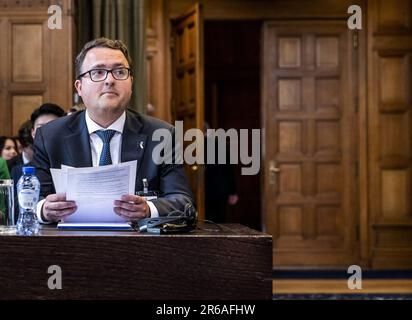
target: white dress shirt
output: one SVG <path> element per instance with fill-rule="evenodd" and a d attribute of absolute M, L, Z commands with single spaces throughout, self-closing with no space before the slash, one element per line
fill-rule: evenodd
<path fill-rule="evenodd" d="M 23 150 L 22 155 L 23 164 L 27 164 L 31 161 L 28 157 L 28 155 L 27 157 L 25 153 Z"/>
<path fill-rule="evenodd" d="M 86 109 L 85 116 L 86 123 L 90 139 L 91 152 L 92 160 L 92 164 L 95 168 L 99 165 L 99 161 L 100 157 L 103 147 L 103 142 L 96 132 L 100 130 L 112 130 L 116 131 L 110 142 L 110 151 L 112 162 L 112 164 L 117 164 L 121 162 L 120 153 L 121 155 L 122 135 L 126 117 L 126 113 L 125 112 L 113 123 L 108 127 L 104 128 L 96 123 L 91 119 L 87 110 Z"/>
<path fill-rule="evenodd" d="M 126 111 L 113 123 L 109 127 L 105 128 L 102 127 L 92 120 L 89 115 L 88 110 L 86 110 L 85 115 L 86 124 L 88 131 L 90 139 L 90 143 L 92 160 L 92 164 L 95 168 L 98 166 L 100 157 L 103 147 L 103 142 L 100 137 L 96 133 L 96 131 L 101 130 L 112 130 L 116 131 L 110 142 L 110 149 L 112 164 L 117 164 L 121 162 L 121 155 L 122 135 L 125 122 L 126 118 Z M 146 201 L 150 209 L 151 217 L 153 218 L 159 216 L 158 211 L 155 205 L 150 201 Z M 37 207 L 37 212 L 38 220 L 42 223 L 47 223 L 41 219 L 41 210 L 45 200 L 44 198 L 43 200 L 39 201 Z"/>

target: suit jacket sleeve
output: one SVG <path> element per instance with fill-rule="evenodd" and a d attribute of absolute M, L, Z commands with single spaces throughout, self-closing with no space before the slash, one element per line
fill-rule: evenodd
<path fill-rule="evenodd" d="M 166 161 L 167 163 L 160 164 L 159 177 L 159 189 L 160 193 L 159 198 L 152 201 L 158 210 L 160 215 L 166 215 L 173 211 L 184 211 L 187 204 L 194 204 L 192 193 L 190 189 L 184 169 L 183 164 L 171 163 L 173 161 Z M 172 158 L 164 157 L 170 160 L 176 158 L 176 147 L 173 144 L 175 132 L 173 127 L 170 132 L 172 138 L 170 142 L 173 146 L 172 149 Z"/>
<path fill-rule="evenodd" d="M 40 197 L 44 199 L 47 195 L 55 193 L 55 189 L 54 188 L 50 171 L 50 162 L 46 151 L 44 137 L 41 128 L 36 130 L 36 135 L 34 141 L 34 152 L 32 164 L 36 167 L 36 175 L 40 182 L 41 186 Z"/>

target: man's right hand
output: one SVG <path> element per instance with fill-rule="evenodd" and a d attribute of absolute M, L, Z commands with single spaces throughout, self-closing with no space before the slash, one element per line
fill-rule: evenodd
<path fill-rule="evenodd" d="M 57 222 L 67 217 L 75 212 L 77 208 L 75 201 L 66 201 L 66 194 L 49 194 L 45 199 L 42 209 L 42 215 L 46 221 L 53 222 Z"/>

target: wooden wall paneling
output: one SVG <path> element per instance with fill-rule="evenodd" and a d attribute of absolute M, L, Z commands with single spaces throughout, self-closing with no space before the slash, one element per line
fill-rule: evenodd
<path fill-rule="evenodd" d="M 50 101 L 57 104 L 66 110 L 72 106 L 74 90 L 74 77 L 73 72 L 75 56 L 78 54 L 74 50 L 75 43 L 74 38 L 73 4 L 72 0 L 62 0 L 64 1 L 52 0 L 62 4 L 62 13 L 63 17 L 61 30 L 57 29 L 51 30 L 46 34 L 46 42 L 48 49 L 44 51 L 45 57 L 48 56 L 49 61 L 53 61 L 53 63 L 46 63 L 45 66 L 48 70 L 47 89 L 45 93 L 45 100 Z M 47 21 L 44 22 L 47 26 Z"/>
<path fill-rule="evenodd" d="M 368 105 L 369 176 L 370 195 L 369 210 L 369 247 L 370 265 L 374 268 L 412 268 L 412 203 L 411 189 L 412 151 L 412 97 L 411 93 L 412 79 L 412 69 L 411 65 L 412 53 L 412 0 L 396 0 L 391 2 L 379 0 L 368 2 L 368 36 L 369 40 L 368 53 L 368 89 L 369 101 Z"/>
<path fill-rule="evenodd" d="M 372 29 L 375 35 L 385 35 L 392 34 L 396 35 L 405 34 L 410 34 L 412 31 L 412 20 L 411 16 L 412 8 L 412 4 L 410 0 L 393 0 L 389 1 L 385 0 L 375 0 L 368 3 L 373 7 Z"/>
<path fill-rule="evenodd" d="M 43 36 L 42 23 L 34 23 L 30 24 L 26 21 L 22 23 L 12 23 L 11 37 L 12 41 L 12 52 L 11 56 L 12 66 L 12 82 L 42 82 L 44 77 L 43 70 L 43 54 L 32 54 L 35 53 L 43 52 L 44 49 L 43 44 Z"/>
<path fill-rule="evenodd" d="M 289 1 L 283 1 L 241 0 L 237 1 L 227 0 L 176 0 L 172 1 L 160 0 L 147 0 L 147 45 L 148 99 L 154 108 L 153 115 L 170 122 L 172 118 L 171 83 L 170 28 L 170 20 L 179 16 L 196 3 L 200 3 L 204 7 L 205 19 L 210 20 L 261 20 L 270 19 L 327 17 L 340 18 L 348 18 L 347 9 L 350 5 L 364 3 L 359 0 L 347 0 L 328 2 L 317 0 L 303 3 L 299 0 Z"/>
<path fill-rule="evenodd" d="M 374 12 L 369 3 L 368 8 L 368 15 L 371 19 L 368 19 L 368 39 L 370 39 L 368 43 L 368 99 L 368 104 L 367 108 L 368 112 L 368 148 L 368 184 L 370 193 L 369 204 L 369 214 L 367 222 L 369 235 L 368 240 L 368 261 L 369 265 L 372 265 L 372 256 L 375 246 L 376 231 L 374 230 L 372 221 L 375 219 L 376 213 L 379 209 L 379 205 L 377 203 L 379 199 L 377 192 L 379 189 L 374 185 L 378 183 L 377 178 L 379 175 L 379 170 L 376 162 L 378 157 L 375 150 L 379 149 L 378 148 L 377 140 L 372 137 L 379 132 L 378 112 L 377 103 L 377 87 L 376 81 L 372 81 L 376 76 L 373 68 L 376 67 L 375 54 L 372 49 L 372 44 L 371 42 L 373 38 L 372 19 Z"/>
<path fill-rule="evenodd" d="M 7 62 L 7 47 L 3 44 L 0 48 L 0 129 L 3 128 L 7 125 L 7 120 L 6 116 L 7 110 Z M 6 30 L 7 26 L 7 21 L 4 16 L 0 15 L 0 30 Z M 0 32 L 0 43 L 6 43 L 8 34 L 5 32 Z M 4 129 L 0 131 L 4 132 Z"/>
<path fill-rule="evenodd" d="M 355 97 L 355 105 L 357 109 L 358 117 L 358 139 L 359 143 L 358 150 L 358 161 L 356 169 L 359 179 L 358 192 L 359 196 L 357 197 L 359 212 L 359 222 L 357 232 L 359 237 L 360 251 L 360 265 L 369 267 L 369 240 L 370 236 L 369 219 L 369 186 L 368 179 L 369 175 L 368 150 L 368 137 L 369 129 L 368 122 L 367 99 L 368 88 L 367 75 L 368 56 L 367 55 L 367 23 L 363 21 L 364 26 L 362 30 L 357 31 L 352 36 L 354 40 L 357 40 L 358 46 L 358 53 L 355 60 L 354 58 L 355 68 L 359 72 L 354 78 L 352 85 Z M 366 1 L 362 5 L 364 16 L 367 16 Z"/>
<path fill-rule="evenodd" d="M 347 18 L 347 9 L 350 5 L 359 3 L 360 1 L 341 0 L 335 1 L 313 0 L 314 1 L 291 0 L 272 1 L 264 0 L 240 0 L 236 1 L 230 0 L 172 0 L 169 6 L 169 14 L 171 18 L 175 18 L 182 12 L 196 3 L 203 5 L 205 9 L 205 19 L 210 20 L 247 20 L 251 19 L 266 20 L 290 18 L 319 18 L 323 17 L 332 18 Z"/>
<path fill-rule="evenodd" d="M 8 114 L 7 112 L 8 123 L 7 130 L 8 134 L 17 134 L 18 129 L 21 124 L 28 119 L 32 111 L 45 101 L 45 94 L 47 90 L 48 68 L 45 62 L 50 61 L 47 48 L 48 33 L 46 17 L 44 13 L 39 11 L 37 15 L 31 17 L 20 15 L 11 15 L 8 19 L 8 43 L 6 47 L 8 48 L 8 97 L 7 101 L 8 107 Z"/>
<path fill-rule="evenodd" d="M 46 10 L 46 12 L 49 5 L 58 2 L 58 3 L 62 1 L 57 0 L 27 0 L 23 1 L 19 0 L 0 0 L 0 8 L 5 11 L 15 11 L 15 12 L 31 10 L 33 11 Z"/>
<path fill-rule="evenodd" d="M 73 34 L 72 27 L 73 23 L 72 14 L 72 0 L 52 1 L 19 1 L 3 0 L 1 4 L 0 19 L 3 31 L 1 36 L 4 44 L 0 50 L 1 60 L 3 64 L 0 72 L 2 81 L 2 89 L 0 93 L 3 98 L 0 107 L 0 114 L 1 134 L 11 135 L 17 133 L 16 129 L 39 104 L 47 101 L 59 104 L 63 109 L 71 105 L 73 88 L 72 72 L 73 58 L 72 38 Z M 58 3 L 62 8 L 63 25 L 61 30 L 48 28 L 48 15 L 47 11 L 48 5 Z"/>
<path fill-rule="evenodd" d="M 20 93 L 41 95 L 44 90 L 42 84 L 37 80 L 45 76 L 42 67 L 37 63 L 29 64 L 32 58 L 38 62 L 43 58 L 33 55 L 33 49 L 40 50 L 40 45 L 42 48 L 42 31 L 40 31 L 42 24 L 42 20 L 41 16 L 47 14 L 47 8 L 46 3 L 39 4 L 35 1 L 20 2 L 7 0 L 1 2 L 0 20 L 2 25 L 1 30 L 1 35 L 2 45 L 0 51 L 2 87 L 0 94 L 2 98 L 0 104 L 0 134 L 9 135 L 17 133 L 12 131 L 17 120 L 13 116 L 13 96 Z M 29 39 L 34 41 L 33 45 L 24 42 Z M 39 9 L 30 5 L 39 5 L 43 13 Z M 19 66 L 17 57 L 23 61 Z M 30 87 L 30 92 L 27 92 L 28 87 Z M 31 10 L 29 15 L 27 14 L 29 9 Z M 24 83 L 28 80 L 29 85 Z M 27 21 L 27 28 L 24 27 Z M 15 35 L 18 39 L 13 39 Z"/>
<path fill-rule="evenodd" d="M 168 1 L 160 0 L 146 0 L 147 20 L 147 46 L 146 50 L 147 56 L 147 77 L 148 81 L 147 88 L 148 103 L 152 106 L 153 110 L 150 110 L 149 114 L 169 122 L 172 120 L 171 111 L 171 86 L 170 77 L 171 79 L 170 60 L 170 23 L 167 19 L 167 11 Z"/>
<path fill-rule="evenodd" d="M 172 80 L 173 92 L 176 93 L 173 97 L 174 102 L 173 121 L 183 121 L 183 128 L 184 132 L 192 128 L 204 129 L 204 75 L 203 66 L 204 62 L 203 58 L 204 54 L 203 49 L 203 20 L 202 9 L 200 5 L 196 5 L 187 10 L 179 17 L 171 21 L 173 30 L 172 33 L 174 46 L 172 55 L 173 63 L 173 75 Z M 185 168 L 196 202 L 199 218 L 204 220 L 204 165 L 197 163 L 185 163 Z M 199 152 L 203 144 L 197 137 L 196 141 Z M 187 147 L 189 143 L 185 142 L 183 148 Z"/>
<path fill-rule="evenodd" d="M 11 104 L 12 126 L 12 132 L 14 133 L 18 132 L 18 131 L 23 119 L 30 119 L 31 114 L 37 107 L 43 103 L 43 95 L 20 95 L 16 94 L 11 97 Z"/>

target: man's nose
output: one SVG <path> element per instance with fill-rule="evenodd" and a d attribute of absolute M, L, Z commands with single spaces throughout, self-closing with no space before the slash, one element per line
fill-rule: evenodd
<path fill-rule="evenodd" d="M 112 84 L 114 83 L 116 79 L 114 78 L 112 73 L 110 72 L 108 72 L 105 82 L 107 84 Z"/>

